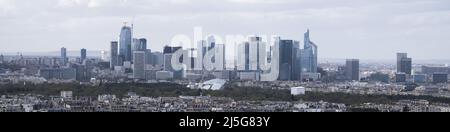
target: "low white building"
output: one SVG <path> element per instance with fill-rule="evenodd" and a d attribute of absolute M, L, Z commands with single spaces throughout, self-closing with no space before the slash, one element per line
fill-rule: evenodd
<path fill-rule="evenodd" d="M 306 88 L 302 87 L 292 87 L 291 90 L 291 95 L 305 95 L 306 91 Z"/>
<path fill-rule="evenodd" d="M 73 92 L 71 91 L 61 91 L 61 97 L 64 98 L 72 98 L 73 96 Z"/>

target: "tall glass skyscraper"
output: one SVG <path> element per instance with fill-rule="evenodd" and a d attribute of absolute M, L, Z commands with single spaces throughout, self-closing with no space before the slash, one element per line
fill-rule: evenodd
<path fill-rule="evenodd" d="M 134 58 L 133 56 L 134 61 L 133 70 L 133 77 L 136 79 L 145 79 L 145 58 L 146 60 L 145 55 L 145 51 L 134 51 L 133 54 Z"/>
<path fill-rule="evenodd" d="M 133 39 L 132 49 L 133 53 L 135 51 L 146 51 L 147 49 L 147 40 L 144 38 L 140 38 L 142 39 Z"/>
<path fill-rule="evenodd" d="M 87 50 L 85 49 L 81 49 L 81 60 L 80 58 L 81 64 L 86 58 L 87 54 Z"/>
<path fill-rule="evenodd" d="M 412 67 L 412 58 L 408 58 L 408 57 L 407 53 L 397 53 L 397 72 L 400 73 L 404 73 L 410 75 L 411 75 Z"/>
<path fill-rule="evenodd" d="M 65 66 L 66 65 L 68 60 L 67 55 L 67 49 L 64 47 L 62 47 L 61 50 L 61 65 Z"/>
<path fill-rule="evenodd" d="M 110 68 L 113 69 L 114 69 L 115 66 L 119 66 L 118 49 L 118 42 L 116 41 L 112 41 L 110 47 Z"/>
<path fill-rule="evenodd" d="M 300 52 L 299 43 L 298 41 L 290 40 L 280 40 L 279 45 L 279 71 L 280 69 L 279 76 L 279 80 L 286 80 L 284 81 L 291 80 L 300 80 L 301 76 L 301 63 L 300 61 L 301 59 L 298 52 Z"/>
<path fill-rule="evenodd" d="M 134 51 L 146 51 L 147 47 L 147 40 L 144 38 L 139 39 L 135 38 L 133 38 L 132 41 L 132 47 L 131 52 L 134 54 Z M 134 64 L 134 58 L 133 60 L 134 55 L 133 54 L 132 58 Z"/>
<path fill-rule="evenodd" d="M 357 59 L 349 59 L 347 60 L 346 61 L 346 67 L 345 74 L 347 79 L 353 81 L 357 81 L 361 80 L 359 78 L 359 60 Z"/>
<path fill-rule="evenodd" d="M 122 27 L 119 39 L 119 60 L 124 61 L 132 61 L 132 31 L 131 27 L 125 26 L 123 27 Z M 119 64 L 122 64 L 124 62 L 119 62 Z"/>
<path fill-rule="evenodd" d="M 317 66 L 318 46 L 310 40 L 310 33 L 309 28 L 306 33 L 304 35 L 304 48 L 302 51 L 302 68 L 303 72 L 316 73 L 317 73 Z"/>
<path fill-rule="evenodd" d="M 261 70 L 261 65 L 265 65 L 267 61 L 266 50 L 266 43 L 262 41 L 262 37 L 257 36 L 253 36 L 248 38 L 249 40 L 240 44 L 238 48 L 237 65 L 238 70 L 249 71 L 256 71 L 260 72 Z"/>

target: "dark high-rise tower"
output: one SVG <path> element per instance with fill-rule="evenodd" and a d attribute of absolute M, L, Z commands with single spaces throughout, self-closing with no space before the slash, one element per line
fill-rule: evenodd
<path fill-rule="evenodd" d="M 412 58 L 408 58 L 407 53 L 397 53 L 397 73 L 404 73 L 410 75 L 411 75 L 412 69 Z"/>
<path fill-rule="evenodd" d="M 318 46 L 310 40 L 310 33 L 309 29 L 308 29 L 304 36 L 304 48 L 302 51 L 302 67 L 303 71 L 311 73 L 317 73 L 317 62 L 318 50 Z"/>
<path fill-rule="evenodd" d="M 123 27 L 122 27 L 120 35 L 118 45 L 119 43 L 119 61 L 131 61 L 132 59 L 132 31 L 131 27 L 125 26 Z M 119 62 L 119 64 L 122 64 L 124 62 Z"/>
<path fill-rule="evenodd" d="M 83 48 L 82 50 L 81 48 L 81 57 L 80 61 L 82 62 L 86 59 L 87 53 L 86 54 L 87 50 Z"/>
<path fill-rule="evenodd" d="M 118 49 L 118 42 L 116 41 L 112 41 L 110 47 L 110 68 L 113 69 L 114 69 L 115 66 L 119 66 L 119 62 Z"/>
<path fill-rule="evenodd" d="M 347 79 L 350 80 L 355 81 L 359 81 L 359 60 L 357 59 L 348 59 L 346 62 L 346 67 L 345 74 Z"/>
<path fill-rule="evenodd" d="M 300 52 L 299 43 L 298 41 L 290 40 L 280 40 L 279 43 L 279 71 L 280 69 L 279 76 L 279 80 L 300 80 L 301 78 L 301 63 L 300 61 L 301 59 L 298 52 Z"/>
<path fill-rule="evenodd" d="M 68 60 L 67 55 L 67 49 L 64 47 L 62 47 L 61 50 L 61 65 L 65 66 L 66 65 Z"/>

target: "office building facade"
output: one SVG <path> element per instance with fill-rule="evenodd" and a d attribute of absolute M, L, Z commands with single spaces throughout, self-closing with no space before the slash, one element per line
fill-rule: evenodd
<path fill-rule="evenodd" d="M 122 61 L 118 63 L 120 64 L 123 64 L 124 61 L 132 61 L 132 31 L 131 27 L 125 26 L 121 29 L 119 40 L 118 42 L 119 46 L 119 61 Z"/>
<path fill-rule="evenodd" d="M 397 73 L 404 73 L 408 75 L 411 75 L 412 71 L 412 58 L 408 58 L 407 53 L 397 53 Z"/>
<path fill-rule="evenodd" d="M 81 49 L 80 59 L 81 63 L 87 58 L 87 50 L 85 49 Z"/>
<path fill-rule="evenodd" d="M 64 47 L 62 47 L 61 50 L 61 65 L 66 66 L 68 61 L 67 54 L 67 49 Z"/>
<path fill-rule="evenodd" d="M 133 54 L 133 63 L 134 61 L 133 68 L 133 75 L 134 79 L 145 79 L 145 73 L 146 57 L 146 52 L 144 51 L 134 51 Z"/>
<path fill-rule="evenodd" d="M 318 47 L 315 43 L 310 40 L 310 33 L 309 28 L 306 33 L 304 35 L 304 48 L 302 51 L 302 72 L 315 73 L 317 73 L 318 53 Z"/>
<path fill-rule="evenodd" d="M 119 63 L 118 48 L 118 42 L 116 41 L 112 41 L 110 45 L 110 68 L 113 69 L 114 69 L 115 66 L 119 66 L 120 65 Z"/>
<path fill-rule="evenodd" d="M 360 80 L 359 73 L 360 75 L 359 66 L 359 60 L 357 59 L 349 59 L 347 60 L 346 61 L 346 70 L 345 74 L 347 79 L 353 81 L 358 81 Z"/>

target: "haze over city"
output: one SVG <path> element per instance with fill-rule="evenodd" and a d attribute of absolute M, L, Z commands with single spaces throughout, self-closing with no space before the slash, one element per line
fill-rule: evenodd
<path fill-rule="evenodd" d="M 302 40 L 305 29 L 311 29 L 311 37 L 320 48 L 319 58 L 352 58 L 357 57 L 361 59 L 395 59 L 395 52 L 408 52 L 414 59 L 448 59 L 450 56 L 447 52 L 450 48 L 448 35 L 450 31 L 450 0 L 380 0 L 376 1 L 364 0 L 336 0 L 332 1 L 316 0 L 227 0 L 220 1 L 200 0 L 38 0 L 0 0 L 0 49 L 0 53 L 57 51 L 62 47 L 66 47 L 70 50 L 76 51 L 82 48 L 92 51 L 109 49 L 109 41 L 118 39 L 123 22 L 134 23 L 135 37 L 144 37 L 148 39 L 148 47 L 155 51 L 161 51 L 164 45 L 168 45 L 174 35 L 183 34 L 194 36 L 193 28 L 197 26 L 203 27 L 204 36 L 211 33 L 223 36 L 240 34 L 247 35 L 261 34 L 266 35 L 279 35 L 287 39 Z"/>

